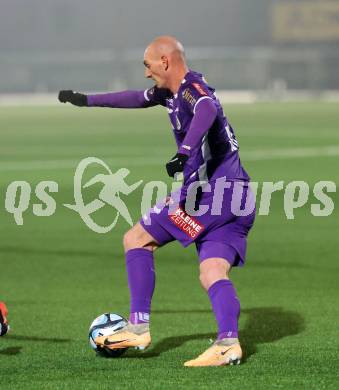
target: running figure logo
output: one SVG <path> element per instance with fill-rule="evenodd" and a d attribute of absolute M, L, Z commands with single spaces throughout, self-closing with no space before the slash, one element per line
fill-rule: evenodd
<path fill-rule="evenodd" d="M 126 168 L 121 168 L 114 174 L 103 160 L 93 157 L 89 157 L 80 161 L 75 172 L 74 179 L 74 195 L 75 205 L 64 204 L 64 206 L 78 212 L 81 218 L 90 229 L 98 233 L 106 233 L 113 229 L 117 222 L 120 215 L 125 219 L 128 224 L 132 226 L 133 222 L 127 207 L 123 200 L 120 198 L 120 194 L 127 195 L 131 194 L 135 189 L 139 187 L 143 180 L 141 180 L 129 186 L 124 179 L 129 175 L 130 171 Z M 116 213 L 112 223 L 107 226 L 103 226 L 99 225 L 91 218 L 91 214 L 105 206 L 109 205 L 115 209 Z M 82 194 L 82 190 L 98 183 L 104 184 L 96 200 L 94 200 L 85 205 Z M 98 174 L 84 184 L 82 184 L 82 178 L 87 167 L 92 164 L 98 164 L 105 168 L 108 174 Z"/>

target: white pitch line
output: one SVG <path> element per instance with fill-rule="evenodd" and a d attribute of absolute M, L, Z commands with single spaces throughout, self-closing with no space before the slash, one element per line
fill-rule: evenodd
<path fill-rule="evenodd" d="M 82 159 L 81 157 L 77 160 L 72 159 L 56 160 L 35 160 L 15 162 L 0 162 L 0 171 L 22 171 L 38 170 L 71 169 L 75 169 L 79 163 Z M 120 167 L 124 165 L 131 166 L 140 166 L 151 165 L 151 166 L 159 164 L 162 160 L 160 158 L 154 159 L 137 157 L 139 158 L 105 158 L 105 157 L 101 159 L 108 164 L 112 166 L 118 166 Z"/>
<path fill-rule="evenodd" d="M 244 132 L 239 134 L 239 137 L 244 138 L 246 137 L 250 138 L 251 137 L 255 138 L 259 137 L 266 138 L 271 138 L 275 139 L 282 138 L 293 138 L 312 139 L 321 140 L 326 138 L 327 139 L 334 139 L 339 138 L 339 133 L 323 133 L 319 134 L 308 132 L 287 133 L 285 132 L 284 134 L 281 130 L 281 132 L 269 132 L 271 133 L 265 132 L 254 132 L 250 133 L 248 132 Z"/>
<path fill-rule="evenodd" d="M 256 161 L 273 160 L 318 157 L 339 157 L 339 146 L 335 146 L 298 148 L 272 149 L 266 149 L 251 151 L 242 151 L 240 154 L 242 161 Z M 61 160 L 35 160 L 12 162 L 0 162 L 0 171 L 4 172 L 9 171 L 24 171 L 45 170 L 74 169 L 76 168 L 81 159 L 65 159 Z M 104 161 L 111 166 L 121 167 L 124 166 L 136 166 L 140 167 L 145 166 L 154 166 L 164 164 L 164 159 L 160 157 L 155 158 L 139 157 L 131 157 L 129 158 L 124 157 L 118 158 L 103 158 Z"/>
<path fill-rule="evenodd" d="M 339 156 L 339 145 L 337 146 L 316 147 L 298 148 L 274 149 L 262 150 L 240 153 L 243 157 L 241 158 L 247 161 L 274 160 L 281 159 L 303 158 L 312 157 L 332 157 Z"/>

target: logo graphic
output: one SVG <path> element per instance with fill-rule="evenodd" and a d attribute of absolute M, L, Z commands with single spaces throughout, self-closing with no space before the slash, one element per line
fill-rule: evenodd
<path fill-rule="evenodd" d="M 247 182 L 227 181 L 226 175 L 216 179 L 213 189 L 209 183 L 198 181 L 191 182 L 185 190 L 185 209 L 178 208 L 181 195 L 182 185 L 181 178 L 184 173 L 179 173 L 169 189 L 167 183 L 160 181 L 151 181 L 145 184 L 142 191 L 140 206 L 140 211 L 145 225 L 151 225 L 152 221 L 151 214 L 159 215 L 164 211 L 173 224 L 193 239 L 198 236 L 203 229 L 207 228 L 191 216 L 199 217 L 208 213 L 214 217 L 222 214 L 224 199 L 228 199 L 226 203 L 234 216 L 241 217 L 251 215 L 257 202 L 257 215 L 266 216 L 271 212 L 272 194 L 281 190 L 282 196 L 282 206 L 287 220 L 294 220 L 296 216 L 294 211 L 307 206 L 312 216 L 319 217 L 331 216 L 335 208 L 335 199 L 328 194 L 337 192 L 337 184 L 332 181 L 319 181 L 311 186 L 303 181 L 251 182 L 249 187 Z M 62 204 L 66 207 L 78 213 L 88 228 L 97 233 L 102 234 L 110 232 L 116 225 L 120 216 L 132 227 L 133 222 L 122 195 L 127 196 L 136 190 L 143 183 L 142 179 L 130 185 L 125 181 L 130 172 L 128 168 L 120 168 L 114 174 L 105 162 L 95 157 L 89 157 L 80 161 L 74 173 L 74 204 Z M 48 180 L 42 180 L 34 186 L 25 180 L 17 180 L 12 182 L 7 186 L 4 205 L 7 212 L 13 216 L 16 225 L 23 226 L 25 213 L 31 212 L 36 217 L 51 217 L 57 212 L 57 202 L 53 194 L 59 193 L 59 185 L 56 181 Z M 195 208 L 200 186 L 211 201 L 201 203 L 199 197 L 199 208 Z M 99 218 L 104 215 L 91 215 L 106 206 L 104 216 L 110 218 L 108 226 L 106 222 L 99 224 Z M 93 198 L 93 191 L 100 185 L 99 189 Z M 230 132 L 230 140 L 232 135 L 231 127 L 225 130 Z M 97 187 L 91 191 L 87 189 L 93 185 Z M 88 196 L 83 197 L 84 191 L 89 191 Z M 106 171 L 103 173 L 97 173 L 98 169 Z M 237 147 L 235 139 L 232 146 Z M 154 196 L 156 200 L 153 208 Z M 94 164 L 96 171 L 92 170 Z M 309 202 L 311 193 L 313 197 Z"/>
<path fill-rule="evenodd" d="M 120 194 L 129 195 L 143 182 L 143 179 L 129 186 L 124 180 L 130 172 L 127 168 L 121 168 L 114 175 L 105 162 L 95 157 L 89 157 L 81 160 L 76 169 L 74 177 L 74 195 L 75 205 L 64 204 L 64 206 L 77 212 L 88 227 L 92 230 L 98 233 L 106 233 L 113 229 L 117 222 L 120 215 L 124 218 L 127 223 L 132 226 L 133 222 L 126 205 L 120 197 Z M 116 213 L 112 223 L 107 226 L 102 226 L 98 224 L 92 219 L 91 215 L 106 205 L 109 205 L 115 209 Z M 85 187 L 86 188 L 98 183 L 102 183 L 103 187 L 99 193 L 98 198 L 85 205 L 82 192 Z M 103 167 L 109 173 L 103 174 L 98 174 L 84 184 L 82 184 L 82 179 L 86 169 L 92 164 L 97 164 Z"/>
<path fill-rule="evenodd" d="M 196 89 L 201 95 L 207 95 L 207 94 L 201 86 L 200 84 L 196 83 L 192 83 L 193 85 Z"/>
<path fill-rule="evenodd" d="M 182 94 L 183 98 L 189 103 L 193 106 L 196 104 L 196 100 L 192 95 L 189 89 L 188 88 L 184 90 Z"/>
<path fill-rule="evenodd" d="M 200 234 L 203 229 L 204 231 L 204 226 L 195 219 L 190 216 L 183 210 L 179 207 L 175 212 L 174 214 L 170 216 L 171 221 L 181 230 L 192 239 L 195 239 L 198 234 Z"/>

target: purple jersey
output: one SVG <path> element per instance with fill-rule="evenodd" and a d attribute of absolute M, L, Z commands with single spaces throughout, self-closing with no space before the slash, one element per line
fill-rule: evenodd
<path fill-rule="evenodd" d="M 184 174 L 184 183 L 186 187 L 192 182 L 199 180 L 202 181 L 213 181 L 221 177 L 226 177 L 229 181 L 240 180 L 248 181 L 249 177 L 241 164 L 238 152 L 238 143 L 236 139 L 232 128 L 224 114 L 221 104 L 214 94 L 215 90 L 208 85 L 200 73 L 189 71 L 182 82 L 177 93 L 173 95 L 170 90 L 154 87 L 145 91 L 144 96 L 150 105 L 159 104 L 167 108 L 178 148 L 182 147 L 183 142 L 191 124 L 197 106 L 203 99 L 211 99 L 216 106 L 217 112 L 216 118 L 208 131 L 195 148 L 190 151 L 190 157 L 185 165 Z"/>
<path fill-rule="evenodd" d="M 126 91 L 92 95 L 87 95 L 89 107 L 144 108 L 154 106 L 159 104 L 167 108 L 178 148 L 178 152 L 186 154 L 189 158 L 184 167 L 184 185 L 179 191 L 181 200 L 185 199 L 187 189 L 190 183 L 197 181 L 207 181 L 211 183 L 212 187 L 216 185 L 215 179 L 222 178 L 233 182 L 231 188 L 226 188 L 223 194 L 223 200 L 221 209 L 218 215 L 208 213 L 192 218 L 184 210 L 179 207 L 174 214 L 170 212 L 170 201 L 160 205 L 146 213 L 141 221 L 142 225 L 160 245 L 178 239 L 185 247 L 195 240 L 201 261 L 207 258 L 219 257 L 227 259 L 233 265 L 241 264 L 245 261 L 246 243 L 246 237 L 252 226 L 255 216 L 254 199 L 248 187 L 249 177 L 240 162 L 238 151 L 238 144 L 232 128 L 224 114 L 220 103 L 214 94 L 214 89 L 210 87 L 199 73 L 189 71 L 182 82 L 178 91 L 174 96 L 171 90 L 155 87 L 142 91 Z M 248 216 L 235 216 L 232 212 L 232 199 L 240 199 L 241 205 L 248 193 L 253 209 Z M 204 205 L 212 205 L 214 199 L 213 192 L 202 192 L 200 202 Z M 245 190 L 233 197 L 233 191 L 243 184 Z"/>

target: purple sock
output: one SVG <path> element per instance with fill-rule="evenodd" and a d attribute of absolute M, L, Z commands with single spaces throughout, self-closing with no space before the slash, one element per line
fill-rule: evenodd
<path fill-rule="evenodd" d="M 128 282 L 130 293 L 130 322 L 134 324 L 145 323 L 149 322 L 151 302 L 155 285 L 155 276 L 153 254 L 151 251 L 141 248 L 133 249 L 126 252 L 126 261 L 128 277 Z"/>
<path fill-rule="evenodd" d="M 238 320 L 240 312 L 240 304 L 231 280 L 220 280 L 216 282 L 208 289 L 208 293 L 212 306 L 218 325 L 218 340 L 225 338 L 238 338 Z"/>

